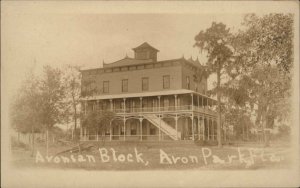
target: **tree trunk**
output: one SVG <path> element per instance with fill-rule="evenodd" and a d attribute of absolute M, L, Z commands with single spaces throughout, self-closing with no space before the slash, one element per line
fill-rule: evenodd
<path fill-rule="evenodd" d="M 77 133 L 76 135 L 77 131 L 76 132 L 77 128 L 77 112 L 76 105 L 75 102 L 73 106 L 74 110 L 74 127 L 75 141 L 77 138 Z"/>
<path fill-rule="evenodd" d="M 32 141 L 31 139 L 32 143 L 32 151 L 31 156 L 35 155 L 34 154 L 34 130 L 32 125 L 31 129 Z"/>
<path fill-rule="evenodd" d="M 245 124 L 242 124 L 242 141 L 245 141 Z"/>
<path fill-rule="evenodd" d="M 49 147 L 48 143 L 49 137 L 48 129 L 47 127 L 46 134 L 46 156 L 48 156 L 48 151 Z"/>
<path fill-rule="evenodd" d="M 269 147 L 270 146 L 269 141 L 269 130 L 266 130 L 267 123 L 267 119 L 266 116 L 267 118 L 266 112 L 267 114 L 266 110 L 264 110 L 263 115 L 263 123 L 262 121 L 263 125 L 263 131 L 264 141 L 264 145 L 265 147 Z"/>
<path fill-rule="evenodd" d="M 218 146 L 219 148 L 222 147 L 221 134 L 221 105 L 220 96 L 221 98 L 220 93 L 220 79 L 221 69 L 220 60 L 216 60 L 218 61 L 217 78 L 217 94 L 218 110 L 218 119 L 217 130 L 218 142 Z"/>
<path fill-rule="evenodd" d="M 74 111 L 74 118 L 73 116 L 74 120 L 74 128 L 75 140 L 77 140 L 77 130 L 76 132 L 77 126 L 77 113 L 76 102 L 74 94 L 72 94 L 73 107 Z"/>

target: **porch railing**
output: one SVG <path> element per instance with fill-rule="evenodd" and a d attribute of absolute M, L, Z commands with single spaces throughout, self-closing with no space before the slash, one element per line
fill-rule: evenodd
<path fill-rule="evenodd" d="M 214 115 L 216 114 L 216 112 L 208 108 L 199 107 L 195 106 L 192 109 L 192 105 L 183 105 L 181 106 L 176 106 L 158 107 L 147 107 L 137 108 L 129 107 L 124 110 L 124 108 L 120 109 L 113 109 L 113 112 L 118 113 L 139 113 L 162 112 L 166 112 L 185 111 L 190 111 L 192 110 L 203 113 Z"/>

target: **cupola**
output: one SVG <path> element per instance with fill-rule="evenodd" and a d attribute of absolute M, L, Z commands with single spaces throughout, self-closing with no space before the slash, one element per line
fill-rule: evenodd
<path fill-rule="evenodd" d="M 159 52 L 160 51 L 150 45 L 146 42 L 145 42 L 139 46 L 135 48 L 133 48 L 134 54 L 134 58 L 139 60 L 143 60 L 152 59 L 153 61 L 157 61 L 157 52 Z"/>

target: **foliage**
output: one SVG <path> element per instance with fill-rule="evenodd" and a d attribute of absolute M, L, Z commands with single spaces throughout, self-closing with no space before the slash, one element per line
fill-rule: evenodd
<path fill-rule="evenodd" d="M 230 45 L 230 39 L 232 35 L 226 25 L 222 23 L 217 23 L 213 22 L 210 28 L 209 28 L 204 31 L 200 31 L 198 35 L 195 36 L 195 46 L 199 48 L 202 52 L 203 50 L 207 52 L 208 60 L 206 64 L 207 69 L 208 73 L 217 73 L 217 84 L 215 90 L 217 94 L 218 104 L 218 127 L 217 131 L 218 139 L 218 146 L 221 146 L 221 75 L 224 69 L 228 66 L 232 64 L 232 58 L 231 58 L 233 54 L 232 49 Z"/>
<path fill-rule="evenodd" d="M 288 104 L 290 103 L 289 98 L 291 94 L 291 76 L 290 72 L 293 60 L 292 56 L 293 48 L 292 42 L 293 40 L 293 17 L 289 14 L 270 14 L 259 17 L 253 14 L 245 15 L 244 23 L 246 30 L 239 32 L 235 39 L 234 44 L 237 50 L 237 63 L 243 70 L 239 82 L 243 87 L 247 88 L 247 94 L 243 94 L 251 105 L 255 104 L 258 108 L 256 112 L 257 116 L 257 123 L 265 121 L 266 127 L 272 127 L 275 118 L 282 120 L 288 119 L 288 116 L 290 107 Z"/>
<path fill-rule="evenodd" d="M 194 46 L 198 47 L 199 48 L 201 52 L 206 51 L 207 52 L 208 60 L 206 64 L 208 73 L 215 73 L 219 71 L 219 65 L 217 64 L 220 64 L 220 69 L 227 66 L 225 65 L 227 64 L 231 64 L 231 60 L 232 52 L 230 44 L 230 39 L 232 36 L 229 29 L 228 28 L 227 29 L 225 24 L 221 23 L 217 23 L 213 22 L 210 28 L 209 28 L 204 31 L 200 31 L 195 37 L 195 42 Z"/>
<path fill-rule="evenodd" d="M 42 98 L 41 93 L 39 89 L 39 81 L 33 73 L 32 69 L 27 79 L 23 82 L 21 87 L 11 106 L 10 115 L 11 117 L 12 127 L 19 132 L 27 133 L 32 131 L 36 132 L 41 130 L 41 114 L 42 112 L 40 107 L 42 102 Z"/>
<path fill-rule="evenodd" d="M 11 108 L 11 113 L 12 126 L 18 131 L 26 133 L 34 131 L 35 132 L 42 132 L 46 129 L 52 128 L 56 123 L 62 122 L 64 115 L 64 106 L 63 102 L 64 94 L 64 88 L 61 82 L 61 71 L 57 69 L 52 68 L 49 66 L 44 66 L 44 73 L 42 79 L 34 75 L 32 69 L 27 79 L 23 82 L 22 86 L 19 90 L 18 95 L 16 96 Z"/>
<path fill-rule="evenodd" d="M 69 116 L 74 123 L 74 126 L 75 138 L 77 138 L 77 130 L 76 132 L 77 126 L 77 121 L 80 115 L 80 100 L 81 80 L 81 75 L 79 71 L 79 67 L 68 65 L 64 74 L 64 79 L 63 77 L 64 82 L 65 92 L 66 102 L 65 104 L 66 108 L 65 112 L 68 119 L 69 121 Z"/>
<path fill-rule="evenodd" d="M 293 57 L 293 14 L 270 14 L 259 17 L 254 14 L 247 14 L 244 19 L 244 26 L 246 26 L 246 31 L 241 34 L 244 41 L 251 47 L 249 50 L 251 52 L 249 55 L 252 63 L 266 64 L 267 65 L 276 63 L 275 64 L 282 70 L 289 73 L 292 67 Z"/>
<path fill-rule="evenodd" d="M 82 114 L 82 126 L 86 128 L 90 131 L 96 131 L 97 133 L 102 132 L 104 132 L 109 129 L 109 127 L 115 115 L 113 112 L 109 111 L 105 111 L 97 109 L 98 110 L 88 110 L 86 114 Z"/>
<path fill-rule="evenodd" d="M 47 129 L 52 128 L 55 124 L 60 123 L 64 120 L 65 116 L 64 115 L 64 101 L 63 101 L 65 96 L 64 87 L 62 83 L 62 73 L 59 69 L 50 67 L 51 66 L 44 66 L 44 73 L 43 78 L 41 81 L 40 87 L 42 99 L 42 103 L 40 107 L 42 110 L 42 115 L 41 113 L 42 121 L 43 125 L 45 125 Z"/>
<path fill-rule="evenodd" d="M 244 28 L 236 33 L 231 34 L 224 24 L 220 24 L 212 23 L 212 26 L 206 30 L 199 33 L 195 38 L 196 42 L 195 46 L 207 52 L 208 56 L 207 66 L 210 73 L 217 73 L 217 79 L 222 77 L 222 83 L 217 83 L 216 87 L 209 92 L 213 94 L 217 93 L 221 94 L 225 104 L 222 104 L 222 112 L 225 113 L 226 123 L 234 125 L 236 130 L 243 126 L 242 121 L 253 126 L 250 117 L 254 115 L 258 126 L 265 128 L 273 128 L 275 120 L 280 121 L 288 121 L 291 108 L 290 106 L 291 86 L 291 72 L 293 61 L 293 15 L 289 14 L 272 14 L 264 15 L 260 17 L 254 14 L 245 15 L 243 24 Z"/>
<path fill-rule="evenodd" d="M 293 17 L 289 14 L 270 14 L 259 17 L 253 14 L 245 16 L 244 26 L 246 30 L 241 30 L 232 38 L 231 43 L 234 49 L 234 69 L 226 69 L 229 76 L 229 80 L 224 86 L 225 93 L 228 98 L 235 103 L 234 105 L 240 108 L 246 108 L 251 107 L 251 111 L 247 112 L 250 114 L 254 112 L 257 126 L 264 128 L 273 128 L 275 120 L 279 121 L 285 121 L 289 119 L 290 109 L 291 81 L 291 75 L 290 71 L 292 67 L 293 60 L 292 55 L 293 47 L 292 43 L 293 39 Z"/>

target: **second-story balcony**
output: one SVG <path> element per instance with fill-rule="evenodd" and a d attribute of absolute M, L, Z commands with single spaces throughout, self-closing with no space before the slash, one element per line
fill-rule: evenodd
<path fill-rule="evenodd" d="M 118 114 L 134 114 L 153 113 L 171 113 L 190 112 L 197 112 L 213 116 L 216 116 L 216 112 L 214 110 L 207 108 L 200 107 L 189 105 L 184 105 L 180 106 L 176 106 L 158 107 L 146 107 L 138 108 L 114 109 L 112 111 Z"/>

